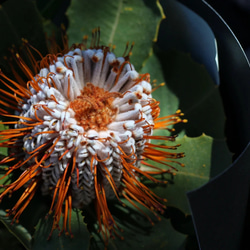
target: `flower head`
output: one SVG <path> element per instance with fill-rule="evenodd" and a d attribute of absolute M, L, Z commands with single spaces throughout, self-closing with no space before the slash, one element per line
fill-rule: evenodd
<path fill-rule="evenodd" d="M 160 111 L 159 102 L 152 98 L 152 88 L 149 74 L 139 74 L 130 62 L 129 57 L 131 50 L 121 57 L 117 57 L 108 46 L 99 46 L 99 38 L 95 40 L 88 49 L 85 44 L 75 45 L 64 54 L 49 54 L 38 63 L 31 57 L 33 64 L 39 71 L 34 74 L 17 53 L 16 58 L 20 66 L 30 79 L 24 87 L 0 72 L 0 82 L 8 87 L 9 91 L 0 90 L 5 97 L 1 104 L 15 112 L 8 112 L 5 108 L 1 108 L 1 115 L 13 119 L 3 123 L 12 127 L 0 132 L 1 140 L 0 146 L 10 148 L 9 154 L 0 164 L 9 164 L 5 177 L 15 171 L 21 170 L 19 178 L 10 184 L 2 186 L 4 190 L 0 195 L 0 201 L 6 195 L 23 187 L 26 188 L 13 208 L 8 211 L 8 215 L 12 215 L 14 220 L 18 220 L 21 214 L 30 202 L 35 194 L 37 189 L 41 189 L 43 195 L 50 195 L 52 200 L 49 212 L 54 214 L 52 231 L 57 228 L 70 233 L 70 224 L 72 207 L 80 209 L 94 201 L 99 228 L 105 240 L 115 235 L 118 228 L 109 210 L 107 200 L 116 197 L 120 202 L 120 197 L 124 197 L 133 205 L 140 210 L 138 203 L 152 211 L 156 214 L 164 210 L 163 200 L 158 197 L 139 180 L 138 176 L 142 175 L 155 182 L 160 182 L 151 175 L 172 171 L 171 163 L 177 158 L 183 157 L 183 153 L 167 152 L 178 147 L 153 144 L 150 139 L 165 141 L 174 140 L 175 136 L 153 136 L 154 129 L 161 129 L 173 124 L 186 121 L 180 118 L 183 114 L 179 111 L 172 115 L 158 119 Z M 159 169 L 146 159 L 168 166 L 168 170 Z M 62 225 L 58 222 L 64 213 Z M 148 170 L 142 170 L 141 165 L 147 166 Z M 33 48 L 26 43 L 29 49 Z M 149 216 L 145 214 L 151 222 Z"/>

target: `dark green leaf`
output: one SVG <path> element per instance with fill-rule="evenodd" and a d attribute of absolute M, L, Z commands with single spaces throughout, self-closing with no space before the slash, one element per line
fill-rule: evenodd
<path fill-rule="evenodd" d="M 4 211 L 0 210 L 0 223 L 3 223 L 10 233 L 15 236 L 15 238 L 10 236 L 6 231 L 5 234 L 6 237 L 1 240 L 0 250 L 1 249 L 14 249 L 13 246 L 16 249 L 21 249 L 17 242 L 20 242 L 25 248 L 26 250 L 31 249 L 31 236 L 26 229 L 19 224 L 12 224 L 10 219 L 7 216 L 6 218 L 6 214 Z M 2 229 L 0 229 L 0 238 L 3 237 L 2 233 L 3 233 Z M 3 247 L 6 246 L 6 248 Z"/>
<path fill-rule="evenodd" d="M 118 245 L 120 249 L 138 249 L 142 248 L 151 249 L 155 246 L 165 249 L 185 249 L 186 245 L 191 245 L 189 249 L 195 250 L 196 245 L 195 234 L 190 213 L 186 192 L 198 187 L 208 182 L 215 162 L 220 164 L 220 169 L 216 171 L 223 171 L 231 162 L 231 155 L 228 150 L 224 140 L 214 140 L 208 136 L 203 135 L 197 138 L 191 138 L 185 137 L 176 140 L 176 144 L 183 144 L 178 151 L 184 151 L 188 156 L 178 161 L 184 163 L 186 167 L 179 167 L 176 164 L 172 163 L 179 170 L 175 176 L 169 175 L 164 176 L 169 180 L 169 184 L 156 184 L 146 180 L 143 182 L 154 192 L 161 197 L 168 199 L 166 211 L 162 217 L 162 222 L 157 221 L 152 215 L 151 218 L 156 222 L 153 227 L 144 216 L 126 201 L 122 201 L 128 206 L 124 207 L 117 203 L 110 203 L 111 212 L 114 216 L 118 224 L 124 231 L 121 235 L 125 238 L 124 241 L 118 239 L 112 240 L 109 245 L 109 249 L 117 249 Z M 102 249 L 103 244 L 95 233 L 91 241 L 94 249 Z M 223 159 L 215 152 L 222 152 L 226 153 Z M 86 221 L 92 214 L 86 213 Z M 142 207 L 143 211 L 149 214 L 151 213 Z M 95 220 L 89 222 L 93 226 Z M 161 176 L 156 178 L 162 178 Z"/>
<path fill-rule="evenodd" d="M 250 116 L 246 115 L 249 111 L 250 103 L 249 92 L 250 94 L 250 86 L 249 82 L 250 76 L 250 70 L 249 63 L 241 45 L 230 28 L 214 9 L 204 1 L 196 0 L 178 0 L 181 2 L 204 19 L 208 24 L 214 33 L 218 46 L 219 67 L 220 79 L 221 84 L 220 88 L 227 118 L 226 127 L 226 134 L 229 146 L 232 152 L 236 153 L 237 157 L 244 149 L 250 140 Z"/>
<path fill-rule="evenodd" d="M 51 238 L 48 241 L 48 237 L 52 227 L 53 218 L 50 215 L 48 219 L 41 219 L 37 226 L 36 225 L 36 230 L 34 236 L 33 235 L 32 249 L 36 250 L 43 249 L 80 249 L 84 250 L 85 249 L 89 249 L 90 240 L 90 236 L 81 214 L 79 211 L 73 211 L 72 214 L 71 224 L 72 232 L 74 237 L 72 239 L 70 236 L 63 233 L 60 237 L 58 236 L 59 232 L 58 229 L 54 231 Z"/>
<path fill-rule="evenodd" d="M 218 87 L 213 82 L 205 67 L 193 61 L 190 55 L 188 54 L 176 51 L 163 52 L 155 48 L 154 52 L 146 62 L 142 70 L 143 73 L 147 72 L 151 74 L 151 79 L 156 79 L 158 83 L 165 82 L 166 85 L 157 89 L 152 96 L 161 102 L 161 117 L 175 112 L 178 107 L 185 113 L 185 117 L 190 121 L 187 123 L 176 126 L 178 132 L 181 130 L 185 130 L 186 134 L 191 137 L 195 137 L 204 133 L 215 138 L 224 138 L 224 132 L 225 116 L 221 99 Z"/>
<path fill-rule="evenodd" d="M 4 39 L 0 39 L 0 63 L 1 67 L 8 68 L 4 59 L 3 61 L 3 56 L 7 55 L 7 50 L 14 45 L 18 48 L 21 44 L 21 39 L 24 38 L 29 40 L 29 42 L 42 52 L 47 51 L 46 44 L 45 36 L 43 30 L 42 19 L 33 0 L 25 0 L 21 1 L 15 0 L 11 0 L 4 2 L 0 8 L 0 22 L 1 24 L 0 29 L 0 33 L 4 35 Z"/>
<path fill-rule="evenodd" d="M 207 70 L 214 82 L 214 83 L 219 85 L 220 81 L 219 76 L 217 52 L 217 45 L 215 37 L 213 32 L 209 25 L 204 21 L 202 17 L 185 6 L 178 1 L 174 0 L 162 0 L 161 2 L 163 10 L 166 14 L 167 18 L 162 22 L 159 31 L 159 35 L 157 45 L 164 51 L 175 49 L 186 53 L 190 53 L 193 59 L 201 64 L 205 65 Z M 184 0 L 185 4 L 188 1 Z M 199 3 L 203 1 L 198 0 Z M 190 0 L 193 2 L 195 0 Z"/>
<path fill-rule="evenodd" d="M 198 236 L 201 248 L 206 250 L 215 249 L 226 249 L 230 250 L 239 249 L 249 249 L 249 212 L 250 204 L 249 200 L 250 180 L 249 162 L 250 160 L 250 143 L 238 158 L 228 169 L 205 185 L 188 193 L 188 196 L 194 219 L 197 235 Z"/>
<path fill-rule="evenodd" d="M 64 1 L 60 0 L 36 0 L 37 6 L 41 14 L 44 18 L 53 20 L 54 18 L 59 16 L 60 13 L 62 17 L 65 14 L 61 11 L 63 11 L 65 7 L 67 7 L 69 0 Z"/>
<path fill-rule="evenodd" d="M 175 176 L 173 176 L 169 179 L 169 183 L 166 188 L 159 186 L 152 187 L 152 190 L 157 193 L 160 197 L 164 197 L 168 199 L 167 205 L 171 205 L 180 209 L 186 213 L 190 213 L 189 206 L 187 201 L 186 192 L 192 190 L 201 186 L 208 182 L 210 178 L 212 169 L 219 167 L 219 171 L 217 168 L 217 173 L 224 170 L 230 165 L 231 161 L 231 155 L 227 148 L 225 140 L 215 140 L 208 136 L 204 135 L 196 138 L 190 138 L 185 136 L 182 138 L 177 138 L 176 142 L 171 144 L 181 144 L 181 145 L 178 151 L 185 152 L 186 157 L 177 160 L 185 165 L 185 167 L 180 167 L 173 163 L 173 166 L 177 167 L 178 171 Z M 224 157 L 222 158 L 218 153 L 215 153 L 219 151 L 224 151 Z"/>
<path fill-rule="evenodd" d="M 184 249 L 186 239 L 186 235 L 174 230 L 169 219 L 163 216 L 159 222 L 148 210 L 143 207 L 139 205 L 142 210 L 149 215 L 155 224 L 152 226 L 148 219 L 136 209 L 126 200 L 122 198 L 122 202 L 127 205 L 124 207 L 117 202 L 110 202 L 109 205 L 111 211 L 118 225 L 124 232 L 118 232 L 120 236 L 124 238 L 123 240 L 118 237 L 109 240 L 108 250 L 114 250 L 119 249 L 124 250 L 129 249 L 133 250 L 140 249 L 151 249 L 155 247 L 158 249 Z M 104 244 L 97 233 L 92 231 L 91 245 L 89 249 L 94 250 L 104 249 Z M 92 215 L 89 213 L 86 214 L 86 219 Z M 90 227 L 93 228 L 93 221 Z"/>

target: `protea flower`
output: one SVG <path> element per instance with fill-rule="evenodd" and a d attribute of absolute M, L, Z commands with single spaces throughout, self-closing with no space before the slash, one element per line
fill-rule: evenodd
<path fill-rule="evenodd" d="M 0 199 L 24 187 L 24 191 L 14 207 L 8 210 L 8 215 L 13 217 L 13 221 L 17 221 L 36 193 L 39 188 L 43 195 L 50 195 L 52 199 L 48 213 L 54 215 L 51 233 L 57 228 L 62 232 L 70 233 L 71 212 L 73 208 L 80 209 L 94 202 L 98 224 L 105 241 L 117 234 L 118 227 L 113 218 L 108 207 L 108 200 L 116 197 L 120 202 L 120 197 L 126 198 L 130 203 L 143 212 L 138 205 L 139 203 L 154 213 L 163 212 L 165 207 L 164 200 L 158 197 L 137 178 L 143 176 L 155 182 L 160 182 L 151 175 L 165 173 L 171 171 L 173 162 L 182 165 L 173 159 L 183 157 L 183 153 L 167 152 L 176 149 L 179 145 L 173 146 L 159 145 L 151 143 L 152 138 L 163 142 L 175 140 L 175 136 L 153 136 L 154 129 L 166 129 L 170 125 L 187 121 L 180 118 L 183 114 L 179 111 L 172 115 L 166 117 L 158 118 L 160 113 L 159 102 L 152 97 L 152 88 L 149 74 L 139 74 L 131 63 L 129 57 L 132 51 L 127 49 L 122 57 L 116 57 L 109 46 L 100 46 L 97 31 L 88 49 L 85 43 L 74 46 L 63 54 L 50 54 L 41 59 L 38 64 L 30 52 L 32 47 L 25 42 L 33 67 L 38 72 L 33 72 L 17 53 L 16 58 L 22 70 L 30 78 L 25 87 L 18 81 L 12 80 L 1 72 L 0 80 L 10 91 L 0 89 L 2 96 L 2 103 L 1 115 L 12 120 L 0 124 L 10 125 L 9 129 L 0 132 L 1 140 L 0 146 L 9 148 L 9 155 L 0 162 L 9 166 L 4 177 L 8 176 L 14 171 L 20 171 L 20 177 L 10 184 L 2 186 L 4 190 L 0 195 Z M 152 162 L 168 166 L 164 170 L 155 166 Z M 147 170 L 142 170 L 141 165 L 147 166 Z M 64 214 L 62 224 L 58 222 Z M 145 214 L 151 222 L 149 215 Z"/>

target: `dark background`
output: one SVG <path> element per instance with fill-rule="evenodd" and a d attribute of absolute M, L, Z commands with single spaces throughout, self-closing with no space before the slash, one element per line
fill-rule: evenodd
<path fill-rule="evenodd" d="M 250 0 L 206 0 L 206 2 L 210 4 L 218 13 L 225 21 L 231 29 L 239 41 L 246 53 L 249 59 L 250 57 Z"/>

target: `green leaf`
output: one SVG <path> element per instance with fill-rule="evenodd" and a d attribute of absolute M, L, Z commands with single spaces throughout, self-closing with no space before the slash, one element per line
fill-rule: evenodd
<path fill-rule="evenodd" d="M 147 186 L 151 187 L 151 190 L 159 196 L 165 198 L 169 201 L 166 203 L 167 207 L 166 211 L 163 217 L 164 224 L 156 223 L 148 236 L 151 240 L 155 230 L 160 230 L 165 232 L 165 236 L 173 248 L 170 249 L 184 249 L 190 244 L 191 249 L 196 249 L 195 234 L 190 213 L 188 201 L 185 193 L 203 185 L 209 181 L 214 172 L 213 168 L 217 168 L 217 173 L 223 171 L 230 165 L 232 156 L 227 147 L 225 140 L 215 140 L 205 135 L 195 138 L 191 138 L 184 136 L 183 138 L 179 138 L 171 144 L 182 144 L 178 151 L 185 152 L 186 157 L 177 160 L 185 165 L 185 167 L 181 167 L 173 163 L 171 164 L 178 169 L 177 175 L 168 176 L 168 185 L 158 185 L 146 180 L 144 182 Z M 175 233 L 182 233 L 182 242 L 183 248 L 177 248 L 180 246 L 180 242 L 173 238 L 167 236 Z M 164 226 L 171 222 L 172 227 L 168 228 L 169 231 L 164 231 Z M 217 153 L 222 151 L 224 155 L 221 159 L 221 155 Z M 157 177 L 162 179 L 162 176 Z M 166 143 L 169 145 L 172 143 Z"/>
<path fill-rule="evenodd" d="M 142 206 L 138 205 L 142 210 L 150 216 L 152 220 L 155 224 L 153 226 L 146 217 L 140 212 L 131 205 L 126 199 L 122 198 L 122 202 L 126 204 L 126 208 L 116 201 L 109 201 L 109 207 L 111 212 L 114 217 L 117 224 L 124 231 L 120 232 L 117 229 L 117 233 L 124 239 L 120 239 L 118 236 L 114 239 L 110 239 L 107 249 L 109 250 L 122 249 L 120 250 L 133 249 L 152 249 L 153 247 L 157 247 L 157 249 L 178 249 L 175 247 L 180 246 L 186 241 L 186 236 L 175 230 L 173 230 L 170 220 L 168 218 L 162 217 L 160 221 L 155 218 L 149 211 Z M 87 213 L 85 210 L 85 219 L 88 223 L 88 228 L 91 230 L 92 236 L 90 240 L 90 249 L 104 249 L 104 244 L 99 235 L 95 229 L 96 227 L 94 218 L 89 209 Z"/>
<path fill-rule="evenodd" d="M 52 236 L 48 241 L 48 237 L 52 227 L 53 216 L 49 216 L 48 219 L 41 219 L 36 228 L 35 233 L 33 237 L 32 248 L 33 250 L 46 249 L 89 249 L 89 245 L 90 237 L 89 233 L 85 224 L 83 221 L 83 217 L 79 211 L 72 211 L 71 225 L 72 231 L 74 237 L 72 238 L 68 235 L 63 234 L 59 237 L 59 231 L 55 230 L 52 235 Z"/>
<path fill-rule="evenodd" d="M 202 136 L 195 138 L 190 138 L 185 136 L 182 138 L 178 138 L 172 144 L 181 144 L 180 148 L 177 150 L 185 153 L 186 157 L 177 160 L 179 162 L 185 164 L 185 167 L 179 167 L 175 165 L 173 166 L 177 167 L 178 171 L 175 176 L 173 176 L 169 179 L 169 183 L 166 188 L 160 186 L 152 187 L 152 190 L 156 193 L 161 197 L 166 197 L 168 200 L 167 205 L 174 206 L 182 210 L 186 213 L 190 213 L 189 206 L 187 201 L 186 192 L 190 191 L 199 187 L 203 185 L 209 181 L 214 172 L 218 173 L 221 172 L 228 167 L 231 163 L 232 154 L 228 150 L 225 140 L 217 140 L 203 134 Z M 222 157 L 216 152 L 223 152 L 224 156 Z M 172 143 L 167 143 L 169 145 Z M 212 170 L 215 168 L 217 170 Z"/>
<path fill-rule="evenodd" d="M 192 60 L 191 56 L 189 54 L 177 51 L 162 52 L 156 47 L 142 69 L 142 73 L 150 73 L 152 80 L 156 79 L 157 83 L 166 82 L 165 86 L 159 88 L 153 93 L 153 97 L 160 102 L 161 112 L 161 117 L 175 112 L 179 108 L 183 111 L 189 122 L 175 126 L 178 132 L 184 130 L 188 136 L 193 137 L 199 136 L 204 133 L 215 138 L 224 139 L 224 134 L 225 116 L 223 106 L 219 92 L 218 86 L 214 84 L 210 76 L 203 65 L 201 65 Z"/>
<path fill-rule="evenodd" d="M 161 103 L 159 105 L 161 110 L 160 116 L 165 116 L 169 115 L 174 114 L 179 107 L 179 102 L 178 98 L 174 93 L 169 87 L 167 82 L 165 80 L 163 70 L 164 70 L 162 65 L 156 54 L 152 51 L 151 52 L 150 57 L 146 60 L 140 73 L 149 73 L 150 75 L 151 81 L 156 81 L 157 86 L 162 83 L 165 83 L 164 86 L 160 87 L 153 92 L 152 94 L 155 99 Z"/>
<path fill-rule="evenodd" d="M 12 236 L 2 229 L 0 229 L 0 240 L 2 237 L 0 249 L 22 249 L 20 245 L 19 246 L 19 241 L 25 248 L 26 249 L 31 249 L 31 236 L 27 230 L 22 226 L 19 224 L 12 224 L 10 218 L 6 217 L 6 213 L 4 211 L 0 210 L 0 222 L 4 224 L 4 225 L 13 236 Z"/>
<path fill-rule="evenodd" d="M 8 154 L 7 149 L 7 148 L 0 147 L 0 158 L 1 156 L 0 160 L 5 156 L 7 156 L 7 152 Z M 7 127 L 1 124 L 0 125 L 0 131 L 7 129 Z"/>
<path fill-rule="evenodd" d="M 67 12 L 69 20 L 68 37 L 69 35 L 69 43 L 81 43 L 83 35 L 91 35 L 91 32 L 94 28 L 101 27 L 101 44 L 105 45 L 114 44 L 117 46 L 116 53 L 117 56 L 122 56 L 124 52 L 127 41 L 131 42 L 135 41 L 135 47 L 133 50 L 133 54 L 130 60 L 138 71 L 141 67 L 143 62 L 148 56 L 152 45 L 152 41 L 156 39 L 157 32 L 156 31 L 160 22 L 163 17 L 163 13 L 158 1 L 147 0 L 143 1 L 138 1 L 130 0 L 126 1 L 120 0 L 115 1 L 111 0 L 103 1 L 94 0 L 90 1 L 82 1 L 72 0 L 69 8 Z"/>

